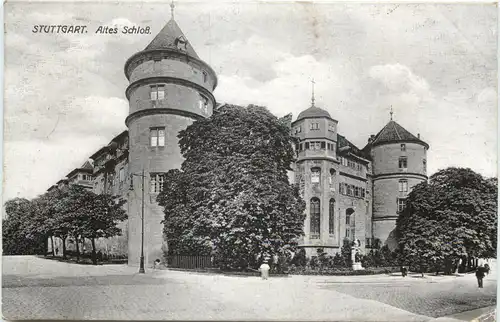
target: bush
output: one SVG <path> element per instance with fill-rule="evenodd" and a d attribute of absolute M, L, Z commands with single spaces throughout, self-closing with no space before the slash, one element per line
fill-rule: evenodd
<path fill-rule="evenodd" d="M 295 267 L 290 270 L 290 274 L 299 275 L 313 275 L 336 276 L 345 276 L 362 275 L 366 275 L 389 274 L 395 272 L 399 272 L 399 267 L 390 267 L 372 268 L 361 270 L 354 270 L 346 268 L 340 268 L 316 269 L 300 267 Z"/>

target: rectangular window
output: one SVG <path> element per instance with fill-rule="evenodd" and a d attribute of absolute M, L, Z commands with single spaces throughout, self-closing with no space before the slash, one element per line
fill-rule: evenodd
<path fill-rule="evenodd" d="M 405 157 L 400 157 L 399 160 L 399 168 L 402 169 L 407 169 L 407 158 Z"/>
<path fill-rule="evenodd" d="M 150 97 L 152 101 L 162 100 L 165 99 L 165 85 L 160 84 L 156 84 L 154 85 L 150 85 Z"/>
<path fill-rule="evenodd" d="M 310 149 L 310 145 L 307 141 L 305 144 L 305 149 L 308 150 Z"/>
<path fill-rule="evenodd" d="M 353 186 L 351 185 L 347 185 L 347 195 L 349 196 L 353 196 L 354 192 L 353 194 Z"/>
<path fill-rule="evenodd" d="M 319 123 L 313 122 L 315 123 L 311 123 L 311 125 L 310 129 L 313 130 L 319 130 Z"/>
<path fill-rule="evenodd" d="M 343 194 L 344 196 L 345 192 L 345 188 L 344 183 L 339 183 L 339 190 L 340 194 Z"/>
<path fill-rule="evenodd" d="M 320 170 L 318 169 L 313 169 L 311 173 L 311 183 L 319 183 L 320 181 Z"/>
<path fill-rule="evenodd" d="M 402 152 L 406 151 L 406 144 L 401 144 L 401 151 L 404 151 Z"/>
<path fill-rule="evenodd" d="M 200 94 L 199 106 L 200 110 L 203 110 L 206 114 L 208 111 L 208 98 L 203 95 Z"/>
<path fill-rule="evenodd" d="M 398 213 L 404 211 L 404 210 L 406 206 L 406 199 L 400 198 L 398 198 L 397 201 Z"/>
<path fill-rule="evenodd" d="M 326 148 L 325 144 L 327 144 L 325 142 L 321 142 L 321 149 L 325 149 Z"/>
<path fill-rule="evenodd" d="M 165 146 L 165 129 L 166 128 L 163 127 L 159 128 L 151 128 L 150 131 L 150 146 L 153 147 L 161 146 L 161 147 Z"/>
<path fill-rule="evenodd" d="M 151 173 L 150 176 L 150 192 L 153 193 L 159 193 L 162 191 L 163 191 L 165 179 L 165 174 L 163 173 Z"/>
<path fill-rule="evenodd" d="M 328 131 L 332 132 L 336 131 L 335 130 L 334 124 L 329 124 Z"/>
<path fill-rule="evenodd" d="M 402 192 L 408 192 L 408 181 L 406 180 L 400 180 L 399 183 L 399 191 Z"/>
<path fill-rule="evenodd" d="M 427 166 L 426 159 L 423 159 L 423 171 L 426 172 L 427 170 Z"/>
<path fill-rule="evenodd" d="M 124 168 L 120 168 L 119 173 L 119 182 L 122 183 L 125 179 L 125 173 Z"/>
<path fill-rule="evenodd" d="M 207 72 L 203 71 L 203 81 L 206 82 L 207 82 Z"/>

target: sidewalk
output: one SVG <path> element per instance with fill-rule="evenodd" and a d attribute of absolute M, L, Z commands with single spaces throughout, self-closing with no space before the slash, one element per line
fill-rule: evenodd
<path fill-rule="evenodd" d="M 496 306 L 492 306 L 469 311 L 459 313 L 431 320 L 433 322 L 455 322 L 459 321 L 486 322 L 496 322 Z"/>

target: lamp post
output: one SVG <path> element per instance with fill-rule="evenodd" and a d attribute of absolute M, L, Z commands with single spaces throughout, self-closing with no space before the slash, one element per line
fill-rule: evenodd
<path fill-rule="evenodd" d="M 142 178 L 142 195 L 141 226 L 141 247 L 140 264 L 139 273 L 145 273 L 144 262 L 144 221 L 145 199 L 145 178 L 144 169 L 143 169 L 141 174 L 136 174 L 134 173 L 130 174 L 131 180 L 130 191 L 133 191 L 133 176 L 143 177 Z"/>

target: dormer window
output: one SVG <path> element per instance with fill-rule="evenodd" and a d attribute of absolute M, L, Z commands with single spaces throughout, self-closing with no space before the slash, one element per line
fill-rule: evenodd
<path fill-rule="evenodd" d="M 174 43 L 178 50 L 182 51 L 186 51 L 187 49 L 187 41 L 183 36 L 179 36 L 181 37 L 176 38 Z"/>
<path fill-rule="evenodd" d="M 321 129 L 319 127 L 319 123 L 315 122 L 313 122 L 312 124 L 311 122 L 311 126 L 310 129 L 313 130 L 317 130 Z"/>
<path fill-rule="evenodd" d="M 155 85 L 150 85 L 150 97 L 152 101 L 156 101 L 165 99 L 165 85 L 163 84 L 153 84 Z"/>

